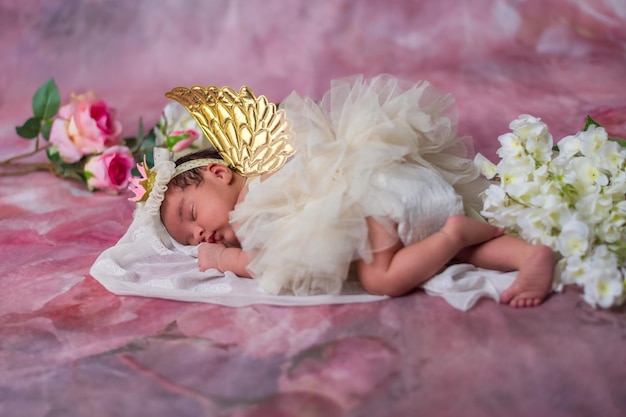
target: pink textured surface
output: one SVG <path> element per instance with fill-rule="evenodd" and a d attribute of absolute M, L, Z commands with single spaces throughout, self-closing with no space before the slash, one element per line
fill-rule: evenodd
<path fill-rule="evenodd" d="M 368 304 L 288 308 L 268 306 L 234 308 L 133 297 L 119 297 L 109 293 L 87 273 L 96 256 L 120 237 L 131 220 L 132 207 L 125 197 L 89 193 L 79 184 L 41 173 L 0 179 L 0 392 L 0 416 L 228 416 L 412 416 L 416 415 L 517 416 L 620 416 L 626 409 L 626 315 L 624 311 L 595 311 L 582 302 L 574 287 L 551 297 L 541 308 L 519 311 L 484 300 L 467 314 L 454 310 L 443 301 L 418 292 L 401 298 Z M 162 93 L 179 84 L 247 85 L 277 101 L 293 90 L 318 98 L 333 77 L 387 72 L 413 80 L 426 79 L 458 99 L 461 134 L 474 137 L 478 151 L 494 159 L 498 136 L 519 113 L 531 113 L 547 121 L 556 139 L 580 129 L 586 114 L 591 114 L 613 134 L 626 136 L 626 3 L 622 1 L 502 0 L 445 1 L 405 0 L 291 2 L 276 0 L 259 2 L 112 0 L 33 0 L 28 2 L 0 1 L 0 134 L 2 159 L 25 150 L 30 144 L 17 138 L 14 129 L 30 112 L 30 97 L 37 86 L 53 75 L 66 100 L 70 92 L 92 89 L 122 113 L 126 134 L 133 134 L 140 115 L 151 126 L 166 102 Z"/>

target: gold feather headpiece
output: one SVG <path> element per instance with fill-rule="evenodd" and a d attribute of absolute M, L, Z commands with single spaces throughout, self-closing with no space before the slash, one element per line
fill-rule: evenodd
<path fill-rule="evenodd" d="M 248 87 L 242 87 L 238 93 L 228 87 L 219 88 L 214 86 L 205 87 L 195 86 L 190 88 L 184 87 L 176 87 L 164 95 L 184 106 L 196 121 L 208 139 L 228 165 L 237 173 L 247 177 L 255 176 L 273 172 L 281 168 L 290 156 L 296 152 L 292 142 L 291 126 L 283 110 L 279 109 L 264 96 L 256 97 Z"/>

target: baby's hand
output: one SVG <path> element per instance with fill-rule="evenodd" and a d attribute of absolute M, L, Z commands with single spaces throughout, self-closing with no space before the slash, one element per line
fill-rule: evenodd
<path fill-rule="evenodd" d="M 209 269 L 214 268 L 220 270 L 219 261 L 220 256 L 225 249 L 225 245 L 217 243 L 207 243 L 199 246 L 198 251 L 198 264 L 200 271 L 205 271 Z"/>

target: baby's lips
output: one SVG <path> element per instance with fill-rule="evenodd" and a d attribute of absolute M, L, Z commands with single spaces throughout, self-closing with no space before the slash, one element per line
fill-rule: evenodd
<path fill-rule="evenodd" d="M 220 243 L 222 239 L 221 240 L 221 236 L 218 235 L 217 232 L 213 232 L 210 236 L 208 240 L 207 239 L 208 243 Z"/>

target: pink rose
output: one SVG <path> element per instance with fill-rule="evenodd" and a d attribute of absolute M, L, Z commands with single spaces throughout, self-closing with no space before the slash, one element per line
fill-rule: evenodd
<path fill-rule="evenodd" d="M 91 190 L 119 191 L 127 187 L 131 175 L 131 171 L 135 164 L 133 156 L 129 148 L 122 146 L 114 146 L 107 149 L 101 154 L 89 158 L 84 168 L 88 188 Z"/>
<path fill-rule="evenodd" d="M 108 147 L 119 144 L 121 137 L 122 127 L 116 116 L 116 111 L 108 106 L 106 102 L 97 99 L 93 93 L 73 95 L 69 104 L 61 107 L 56 118 L 53 123 L 50 135 L 50 143 L 56 146 L 63 160 L 72 163 L 78 161 L 85 155 L 102 152 Z"/>

